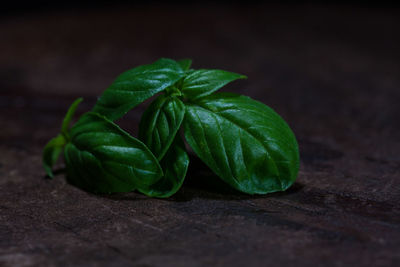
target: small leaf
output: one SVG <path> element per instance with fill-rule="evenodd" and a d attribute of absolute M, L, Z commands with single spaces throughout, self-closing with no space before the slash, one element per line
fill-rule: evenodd
<path fill-rule="evenodd" d="M 78 106 L 83 100 L 83 98 L 78 98 L 72 103 L 67 112 L 63 120 L 63 121 L 61 129 L 62 134 L 64 134 L 67 138 L 68 136 L 68 135 L 70 123 L 75 113 Z"/>
<path fill-rule="evenodd" d="M 122 117 L 125 113 L 152 96 L 177 82 L 181 78 L 185 75 L 180 66 L 176 61 L 169 59 L 160 59 L 152 64 L 140 66 L 122 73 L 104 92 L 92 110 L 102 115 L 113 121 Z"/>
<path fill-rule="evenodd" d="M 185 106 L 178 98 L 165 95 L 161 95 L 153 101 L 143 114 L 140 124 L 139 131 L 139 136 L 158 158 L 164 173 L 164 177 L 154 184 L 144 189 L 138 189 L 142 193 L 152 197 L 169 197 L 178 191 L 184 181 L 189 163 L 189 159 L 183 142 L 177 133 L 183 120 L 185 111 Z"/>
<path fill-rule="evenodd" d="M 159 160 L 162 159 L 173 141 L 180 127 L 184 117 L 185 110 L 185 106 L 178 98 L 165 95 L 159 95 L 151 104 L 144 113 L 141 119 L 139 127 L 139 139 L 145 143 Z"/>
<path fill-rule="evenodd" d="M 47 175 L 52 178 L 54 177 L 52 170 L 53 165 L 56 163 L 69 137 L 69 126 L 75 112 L 79 104 L 84 99 L 78 98 L 71 104 L 63 120 L 61 128 L 61 134 L 51 139 L 46 145 L 43 150 L 42 158 L 43 166 Z"/>
<path fill-rule="evenodd" d="M 105 117 L 93 112 L 90 112 L 83 115 L 77 123 L 70 129 L 71 142 L 66 145 L 64 150 L 67 169 L 68 180 L 73 184 L 86 190 L 92 192 L 102 193 L 121 192 L 128 192 L 136 189 L 145 188 L 157 182 L 163 175 L 162 170 L 157 160 L 148 148 L 141 142 L 131 136 Z"/>
<path fill-rule="evenodd" d="M 189 70 L 190 67 L 192 63 L 192 60 L 190 59 L 183 59 L 178 61 L 177 61 L 180 66 L 181 67 L 183 71 L 185 71 Z"/>
<path fill-rule="evenodd" d="M 43 150 L 42 160 L 43 162 L 43 166 L 45 170 L 47 175 L 52 178 L 54 177 L 52 170 L 53 165 L 57 162 L 59 156 L 62 151 L 66 141 L 63 135 L 59 133 L 59 135 L 51 139 L 46 145 Z"/>
<path fill-rule="evenodd" d="M 178 134 L 167 152 L 165 156 L 160 163 L 162 168 L 164 172 L 164 177 L 154 184 L 144 189 L 140 189 L 139 191 L 144 194 L 151 197 L 156 197 L 163 198 L 170 197 L 178 191 L 182 185 L 189 165 L 189 157 L 185 149 L 184 143 Z"/>
<path fill-rule="evenodd" d="M 185 136 L 187 141 L 194 151 L 216 174 L 233 187 L 240 191 L 251 194 L 263 194 L 287 189 L 296 179 L 299 167 L 299 154 L 297 142 L 292 131 L 283 119 L 269 107 L 248 97 L 229 94 L 218 93 L 201 99 L 195 103 L 187 106 L 184 123 Z"/>
<path fill-rule="evenodd" d="M 242 79 L 246 78 L 246 76 L 234 73 L 221 70 L 208 70 L 203 69 L 199 70 L 196 70 L 192 72 L 184 78 L 181 90 L 185 97 L 192 100 L 200 98 L 209 95 L 229 83 L 233 81 L 238 79 Z"/>

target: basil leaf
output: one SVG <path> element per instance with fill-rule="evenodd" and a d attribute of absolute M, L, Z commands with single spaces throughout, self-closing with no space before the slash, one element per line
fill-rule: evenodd
<path fill-rule="evenodd" d="M 181 67 L 183 71 L 185 71 L 189 70 L 190 67 L 192 63 L 192 60 L 190 59 L 183 59 L 178 61 L 177 61 L 180 66 Z"/>
<path fill-rule="evenodd" d="M 196 103 L 187 106 L 184 123 L 184 129 L 186 140 L 200 158 L 219 176 L 226 182 L 240 191 L 251 194 L 263 194 L 287 189 L 295 181 L 299 167 L 299 154 L 297 142 L 293 133 L 284 120 L 270 108 L 248 97 L 229 94 L 216 94 L 203 98 Z"/>
<path fill-rule="evenodd" d="M 46 145 L 43 150 L 42 158 L 43 166 L 47 175 L 51 178 L 54 176 L 52 170 L 53 165 L 56 163 L 67 141 L 69 134 L 68 135 L 70 122 L 75 112 L 78 105 L 82 102 L 83 98 L 78 98 L 72 103 L 67 112 L 63 120 L 61 130 L 61 134 L 51 139 Z"/>
<path fill-rule="evenodd" d="M 164 198 L 169 197 L 174 194 L 179 190 L 183 183 L 189 164 L 189 157 L 185 149 L 184 143 L 178 134 L 167 152 L 164 158 L 160 161 L 161 166 L 164 171 L 164 177 L 154 184 L 144 189 L 139 189 L 140 192 L 146 195 L 151 197 L 155 197 Z"/>
<path fill-rule="evenodd" d="M 169 197 L 178 191 L 184 181 L 189 163 L 189 158 L 183 142 L 177 133 L 183 120 L 185 111 L 185 106 L 178 98 L 167 95 L 160 95 L 151 103 L 142 116 L 139 128 L 139 137 L 153 152 L 157 156 L 164 171 L 164 177 L 154 184 L 144 189 L 138 189 L 142 193 L 152 197 Z"/>
<path fill-rule="evenodd" d="M 52 178 L 54 177 L 52 170 L 53 165 L 57 162 L 59 156 L 62 151 L 66 141 L 63 135 L 59 133 L 59 135 L 53 138 L 48 142 L 44 148 L 42 157 L 43 165 L 47 175 Z"/>
<path fill-rule="evenodd" d="M 63 120 L 62 126 L 61 129 L 62 134 L 66 137 L 68 137 L 69 128 L 70 122 L 72 119 L 75 113 L 78 106 L 83 100 L 83 98 L 78 98 L 72 103 L 67 112 Z"/>
<path fill-rule="evenodd" d="M 235 80 L 247 78 L 246 76 L 234 73 L 221 70 L 208 70 L 202 69 L 193 71 L 184 78 L 181 90 L 185 97 L 192 100 L 200 98 L 209 95 L 229 83 Z"/>
<path fill-rule="evenodd" d="M 65 146 L 65 158 L 67 166 L 67 171 L 68 179 L 71 183 L 88 191 L 100 193 L 123 192 L 128 192 L 133 190 L 147 187 L 157 182 L 163 175 L 162 170 L 157 160 L 147 147 L 141 142 L 128 134 L 111 121 L 96 113 L 90 112 L 83 115 L 75 125 L 70 129 L 71 142 Z"/>
<path fill-rule="evenodd" d="M 128 111 L 147 99 L 159 92 L 172 85 L 183 77 L 184 73 L 179 64 L 173 60 L 169 59 L 160 59 L 152 64 L 140 66 L 122 73 L 104 92 L 97 102 L 93 109 L 93 111 L 102 115 L 113 121 L 121 117 Z"/>
<path fill-rule="evenodd" d="M 174 139 L 176 134 L 179 129 L 184 117 L 185 107 L 182 101 L 175 97 L 168 96 L 163 94 L 156 98 L 145 111 L 141 119 L 139 127 L 139 139 L 145 143 L 160 161 L 164 156 Z"/>

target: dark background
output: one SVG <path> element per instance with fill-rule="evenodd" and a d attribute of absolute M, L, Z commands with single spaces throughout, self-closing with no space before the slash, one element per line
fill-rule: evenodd
<path fill-rule="evenodd" d="M 154 1 L 144 4 L 133 4 L 127 1 L 73 1 L 53 3 L 49 1 L 21 2 L 5 2 L 0 11 L 0 265 L 13 266 L 308 266 L 398 266 L 400 262 L 400 155 L 400 107 L 400 8 L 386 1 L 364 4 L 360 1 L 323 3 L 318 1 L 271 1 L 221 2 L 165 3 Z M 130 68 L 155 61 L 158 57 L 193 58 L 193 68 L 220 68 L 248 75 L 249 79 L 230 84 L 224 89 L 248 95 L 274 108 L 289 124 L 297 136 L 301 153 L 301 166 L 297 182 L 286 192 L 260 196 L 250 196 L 212 185 L 218 178 L 193 155 L 185 183 L 177 194 L 168 200 L 151 199 L 137 193 L 103 196 L 88 194 L 66 183 L 60 162 L 55 180 L 45 179 L 41 163 L 41 150 L 45 143 L 57 134 L 66 109 L 76 97 L 85 97 L 77 113 L 88 111 L 101 93 L 119 73 Z M 145 103 L 129 113 L 120 125 L 134 135 Z"/>

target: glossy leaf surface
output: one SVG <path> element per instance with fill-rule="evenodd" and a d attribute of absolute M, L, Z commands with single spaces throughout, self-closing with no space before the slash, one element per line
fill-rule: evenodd
<path fill-rule="evenodd" d="M 184 123 L 185 134 L 186 140 L 200 158 L 219 176 L 226 182 L 240 191 L 251 194 L 263 194 L 287 189 L 295 181 L 299 167 L 299 154 L 297 142 L 293 133 L 289 127 L 281 117 L 269 107 L 248 97 L 231 94 L 223 94 L 219 93 L 203 98 L 196 103 L 187 106 Z"/>
<path fill-rule="evenodd" d="M 192 72 L 184 78 L 181 90 L 185 97 L 189 99 L 195 99 L 203 97 L 209 95 L 229 83 L 233 81 L 238 79 L 242 79 L 246 78 L 246 76 L 235 73 L 225 71 L 221 70 L 210 70 L 200 69 Z"/>
<path fill-rule="evenodd" d="M 90 112 L 83 115 L 75 125 L 70 129 L 71 142 L 66 145 L 64 150 L 67 167 L 68 176 L 68 180 L 75 185 L 91 192 L 105 193 L 118 192 L 128 192 L 133 190 L 147 187 L 157 182 L 163 175 L 162 170 L 157 160 L 148 148 L 140 141 L 132 137 L 112 122 L 97 113 Z"/>
<path fill-rule="evenodd" d="M 156 183 L 139 191 L 149 196 L 162 198 L 171 196 L 179 190 L 185 178 L 189 163 L 189 157 L 185 149 L 184 143 L 181 138 L 177 133 L 183 120 L 185 111 L 185 106 L 178 98 L 165 95 L 161 95 L 154 100 L 144 113 L 141 119 L 139 130 L 139 136 L 143 141 L 161 161 L 160 164 L 164 172 L 164 176 Z"/>
<path fill-rule="evenodd" d="M 162 168 L 164 172 L 164 176 L 159 181 L 152 185 L 139 191 L 149 196 L 154 197 L 164 198 L 169 197 L 177 192 L 183 184 L 189 164 L 189 157 L 185 149 L 184 143 L 179 135 L 176 135 L 175 140 L 169 148 L 165 156 L 160 163 Z"/>
<path fill-rule="evenodd" d="M 140 66 L 122 73 L 104 92 L 92 110 L 102 115 L 113 121 L 119 118 L 136 106 L 157 93 L 172 85 L 184 76 L 184 72 L 176 61 L 169 59 L 160 59 L 152 64 Z"/>
<path fill-rule="evenodd" d="M 146 110 L 142 116 L 139 128 L 139 137 L 150 149 L 159 160 L 162 159 L 173 141 L 180 127 L 184 117 L 185 107 L 181 100 L 175 97 L 171 97 L 166 95 L 161 95 L 156 98 Z"/>

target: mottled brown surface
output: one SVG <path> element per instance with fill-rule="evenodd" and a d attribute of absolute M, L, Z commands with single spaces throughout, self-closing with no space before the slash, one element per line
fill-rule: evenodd
<path fill-rule="evenodd" d="M 291 266 L 400 266 L 400 107 L 400 27 L 400 10 L 341 7 L 286 7 L 270 6 L 242 7 L 160 7 L 151 6 L 32 14 L 0 18 L 0 266 Z M 152 199 L 136 193 L 106 196 L 88 194 L 67 184 L 61 170 L 54 180 L 45 179 L 41 163 L 41 149 L 47 140 L 57 134 L 64 112 L 73 99 L 83 95 L 86 99 L 79 112 L 90 109 L 96 98 L 117 74 L 128 68 L 153 61 L 161 56 L 176 58 L 192 57 L 195 67 L 216 67 L 246 74 L 250 79 L 232 84 L 227 89 L 249 95 L 273 107 L 287 120 L 298 137 L 301 153 L 301 168 L 297 182 L 287 192 L 263 196 L 249 196 L 213 186 L 211 181 L 217 179 L 204 165 L 193 157 L 187 179 L 182 189 L 173 197 L 166 200 Z M 139 116 L 143 110 L 142 106 L 130 113 L 120 125 L 136 134 Z"/>

